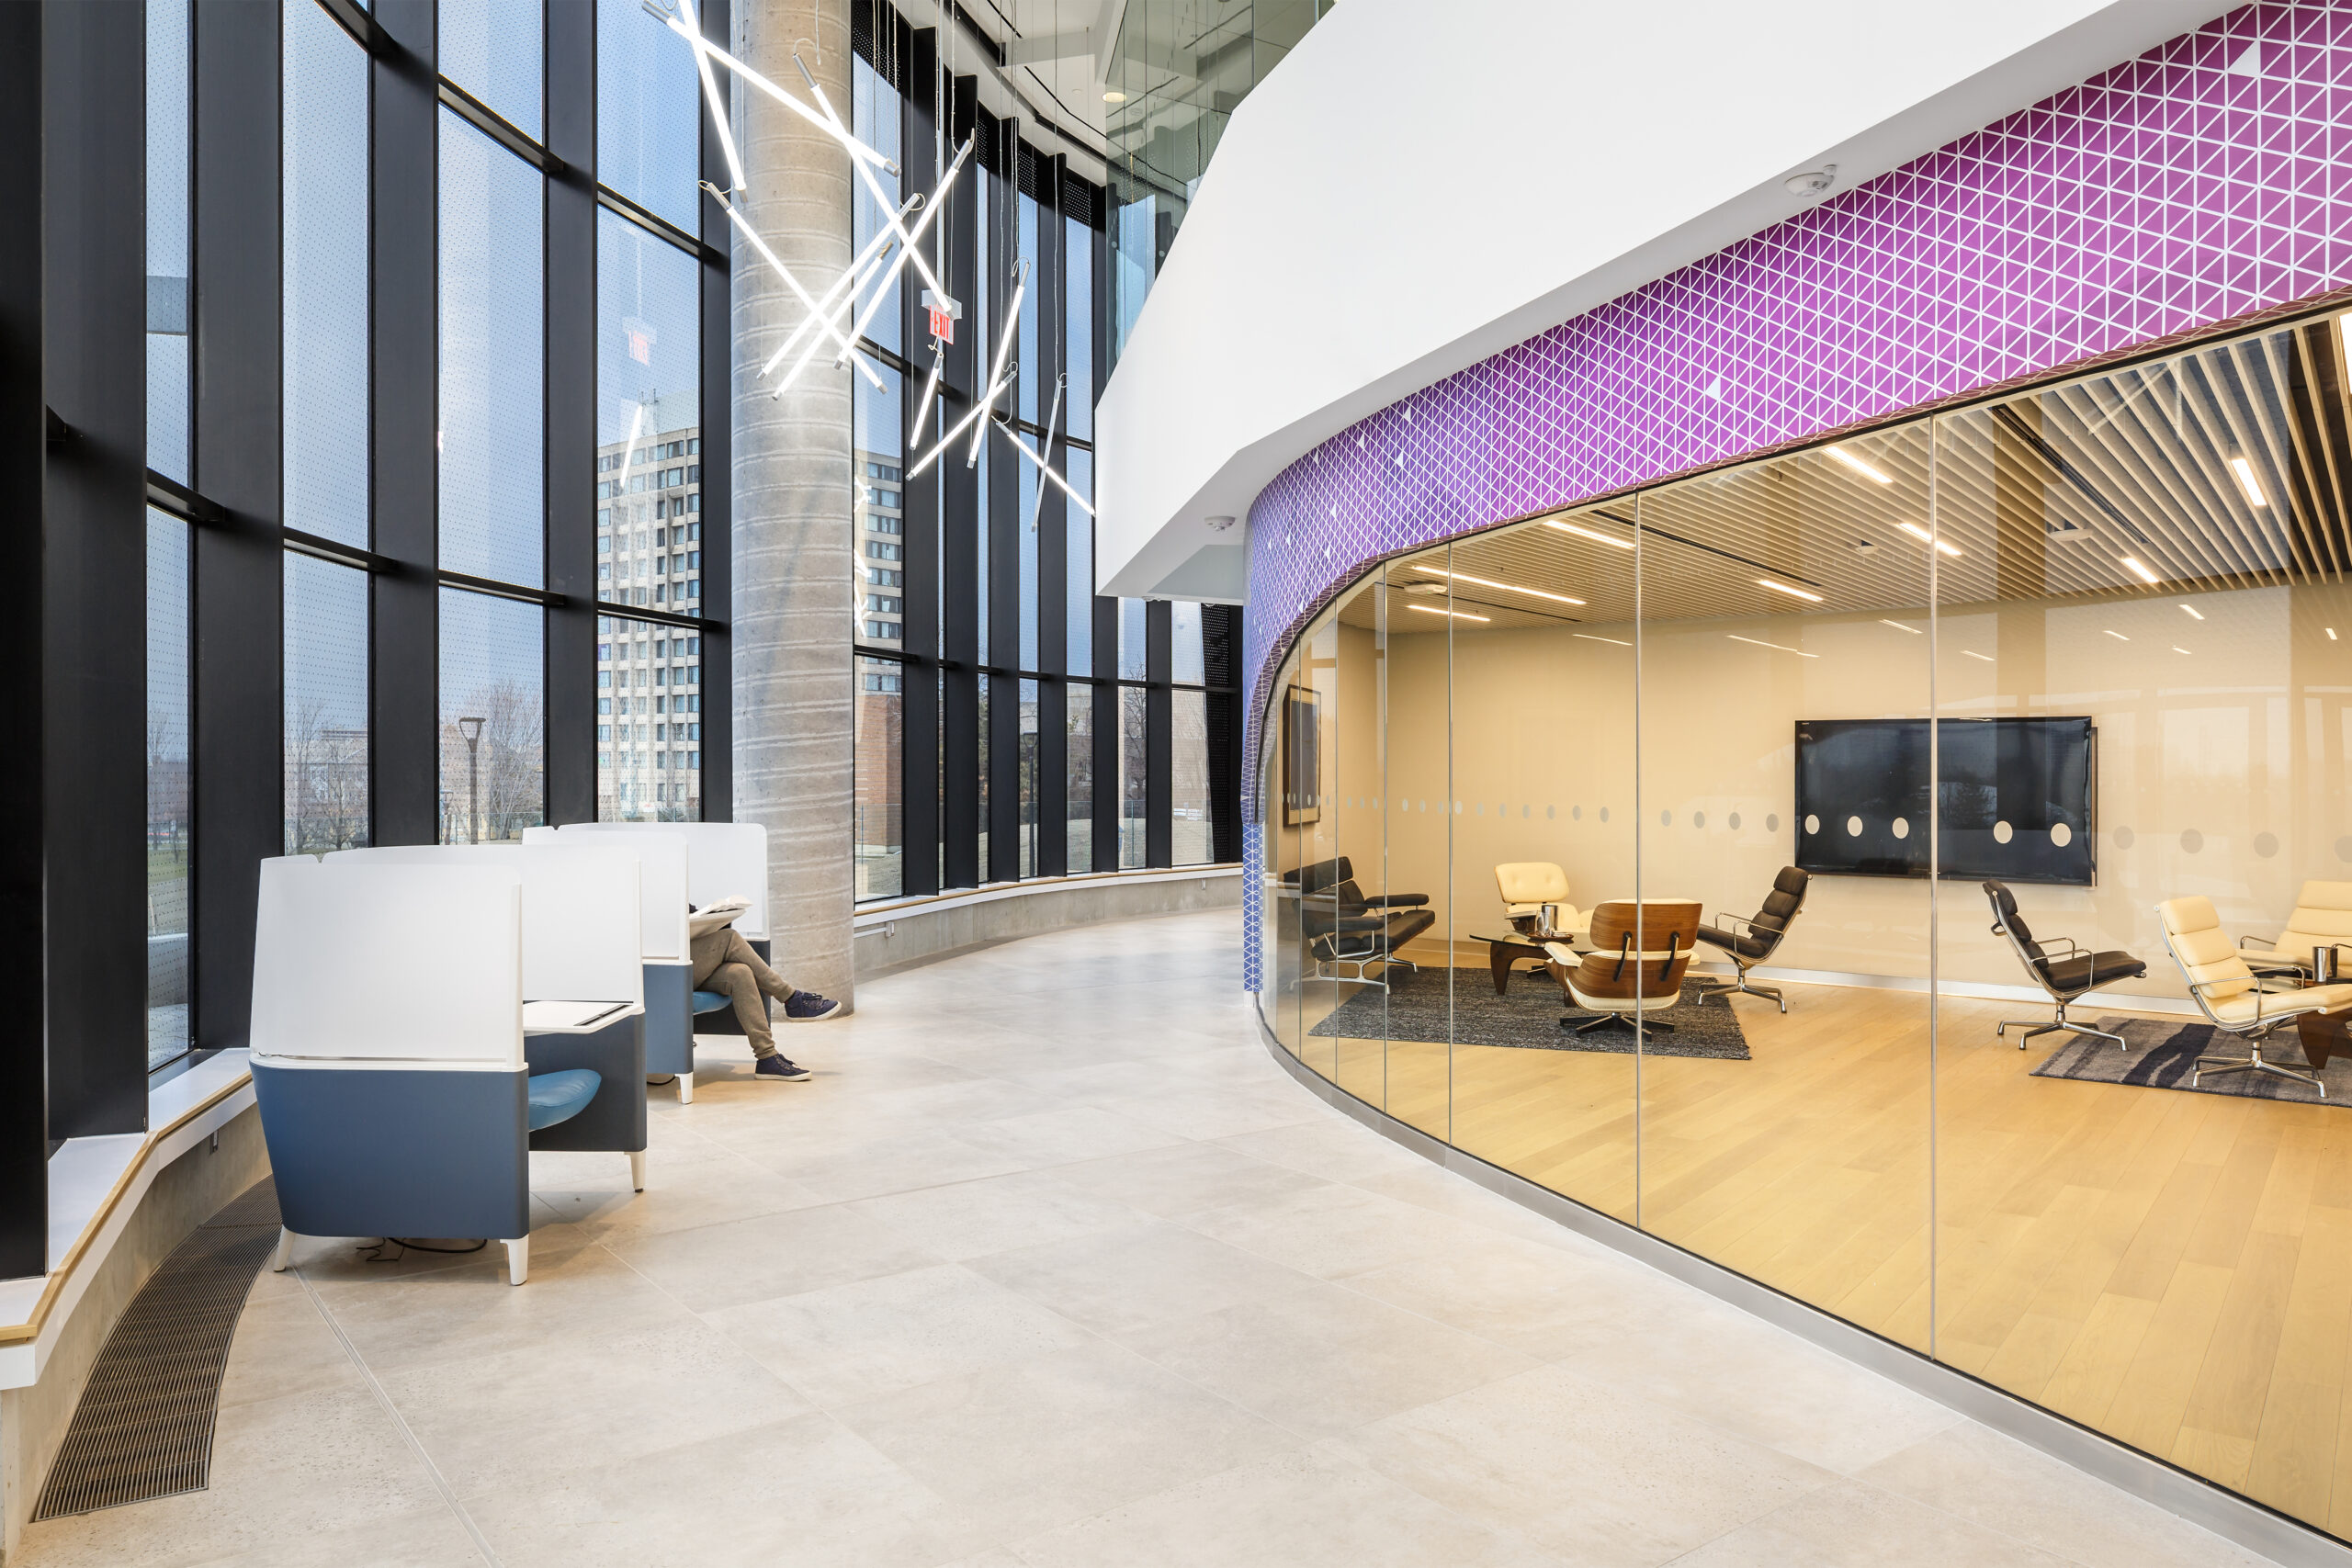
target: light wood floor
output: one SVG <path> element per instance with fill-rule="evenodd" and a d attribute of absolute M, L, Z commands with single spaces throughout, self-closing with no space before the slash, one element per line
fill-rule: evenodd
<path fill-rule="evenodd" d="M 1951 1364 L 2341 1536 L 2352 1526 L 2352 1110 L 2031 1077 L 2052 1036 L 2024 1053 L 1992 1034 L 1996 1021 L 2047 1012 L 2023 1003 L 1944 998 L 1931 1071 L 1928 998 L 1905 992 L 1791 984 L 1787 1017 L 1764 999 L 1736 1001 L 1754 1060 L 1736 1062 L 1648 1056 L 1640 1061 L 1639 1222 L 1656 1234 L 1916 1348 L 1928 1349 L 1931 1298 L 1937 1355 Z M 1630 1055 L 1318 1037 L 1306 1032 L 1336 1005 L 1336 987 L 1308 984 L 1299 1024 L 1278 1032 L 1318 1073 L 1432 1135 L 1623 1220 L 1635 1220 L 1635 1062 Z M 1929 1292 L 1930 1119 L 1935 1135 L 1936 1290 Z"/>

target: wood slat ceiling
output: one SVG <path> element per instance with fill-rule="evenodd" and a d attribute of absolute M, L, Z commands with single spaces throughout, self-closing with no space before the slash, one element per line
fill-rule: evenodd
<path fill-rule="evenodd" d="M 1640 604 L 1646 617 L 1671 620 L 1812 613 L 1920 615 L 1932 598 L 1947 606 L 2050 596 L 2157 594 L 2341 581 L 2352 559 L 2352 448 L 2338 317 L 2273 329 L 1937 418 L 1859 435 L 1828 447 L 1747 464 L 1562 515 L 1560 521 L 1624 540 L 1642 533 Z M 1487 617 L 1452 623 L 1458 633 L 1568 622 L 1623 623 L 1635 616 L 1635 555 L 1538 522 L 1482 533 L 1387 566 L 1385 592 L 1372 584 L 1351 593 L 1340 618 L 1372 626 L 1383 598 L 1393 630 L 1443 628 L 1444 616 L 1402 609 L 1411 603 Z M 1931 590 L 1926 542 L 1901 526 L 1929 527 L 1931 509 L 1945 545 Z M 1818 604 L 1761 587 L 1766 577 L 1820 596 Z M 1581 606 L 1538 599 L 1514 587 L 1581 599 Z M 1453 598 L 1408 591 L 1452 581 Z M 2126 562 L 2137 559 L 2161 581 L 2149 586 Z"/>

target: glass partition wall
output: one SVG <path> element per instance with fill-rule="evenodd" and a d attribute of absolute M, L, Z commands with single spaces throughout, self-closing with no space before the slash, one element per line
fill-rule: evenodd
<path fill-rule="evenodd" d="M 1267 851 L 1263 1018 L 1283 1049 L 1360 1100 L 1485 1160 L 2325 1530 L 2352 1536 L 2352 989 L 2323 990 L 2351 929 L 2352 421 L 2341 319 L 2305 321 L 1464 537 L 1376 565 L 1295 641 L 1262 718 L 1259 787 Z"/>

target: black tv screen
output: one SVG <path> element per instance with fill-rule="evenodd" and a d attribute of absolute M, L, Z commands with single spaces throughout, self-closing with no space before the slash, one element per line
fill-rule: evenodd
<path fill-rule="evenodd" d="M 2095 725 L 2080 716 L 1939 721 L 1940 828 L 1936 867 L 1942 878 L 2091 886 L 2095 883 Z M 1929 874 L 1930 736 L 1928 720 L 1800 721 L 1796 727 L 1796 865 L 1815 874 L 1924 877 Z"/>

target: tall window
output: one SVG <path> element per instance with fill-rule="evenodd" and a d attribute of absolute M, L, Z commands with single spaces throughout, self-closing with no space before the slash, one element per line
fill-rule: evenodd
<path fill-rule="evenodd" d="M 151 508 L 147 519 L 146 907 L 149 1066 L 156 1067 L 185 1055 L 189 1046 L 191 965 L 189 895 L 192 864 L 190 738 L 191 691 L 191 527 L 179 518 Z"/>
<path fill-rule="evenodd" d="M 858 30 L 852 97 L 855 130 L 903 171 L 854 194 L 854 244 L 887 232 L 888 209 L 909 194 L 929 195 L 968 132 L 975 151 L 937 215 L 927 251 L 953 308 L 945 341 L 934 336 L 911 268 L 893 299 L 867 321 L 864 344 L 885 383 L 856 385 L 852 486 L 858 571 L 853 615 L 857 723 L 856 867 L 861 899 L 910 897 L 1002 880 L 1212 861 L 1235 856 L 1238 832 L 1215 830 L 1238 809 L 1210 784 L 1227 690 L 1208 684 L 1204 651 L 1229 623 L 1200 609 L 1098 600 L 1091 515 L 1093 404 L 1112 298 L 1106 192 L 983 109 L 958 109 L 952 130 L 933 120 L 956 98 L 942 77 L 911 75 L 914 37 L 904 19 L 879 5 Z M 1012 379 L 988 423 L 972 426 L 914 479 L 910 476 L 985 392 L 1001 338 Z M 1189 659 L 1171 661 L 1173 637 L 1188 638 Z"/>

